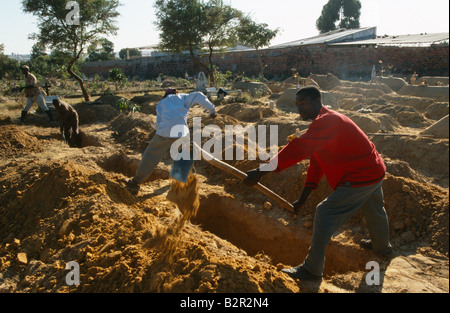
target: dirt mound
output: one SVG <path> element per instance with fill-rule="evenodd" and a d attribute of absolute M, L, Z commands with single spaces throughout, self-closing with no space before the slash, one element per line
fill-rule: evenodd
<path fill-rule="evenodd" d="M 425 117 L 435 120 L 439 120 L 449 114 L 449 103 L 447 102 L 435 102 L 426 108 L 424 112 Z"/>
<path fill-rule="evenodd" d="M 5 157 L 11 156 L 17 154 L 24 154 L 32 152 L 40 152 L 43 150 L 42 143 L 38 139 L 15 126 L 16 125 L 0 125 L 0 156 Z"/>
<path fill-rule="evenodd" d="M 13 124 L 12 123 L 12 121 L 10 116 L 1 114 L 0 117 L 0 126 L 7 125 Z"/>
<path fill-rule="evenodd" d="M 255 122 L 262 118 L 260 117 L 265 118 L 278 115 L 275 111 L 269 107 L 265 105 L 249 105 L 243 104 L 237 103 L 239 104 L 232 104 L 221 107 L 217 112 L 220 114 L 225 114 L 233 117 L 241 121 L 250 123 Z"/>
<path fill-rule="evenodd" d="M 430 135 L 436 137 L 434 138 L 448 139 L 449 137 L 449 115 L 446 116 L 434 124 L 427 128 L 420 133 L 423 135 Z"/>
<path fill-rule="evenodd" d="M 149 94 L 145 94 L 147 95 L 137 96 L 133 97 L 130 101 L 140 106 L 140 112 L 147 114 L 151 114 L 156 115 L 156 107 L 159 101 L 161 101 L 163 97 L 161 95 Z"/>
<path fill-rule="evenodd" d="M 370 236 L 361 213 L 356 214 L 334 234 L 327 251 L 323 282 L 311 286 L 291 279 L 279 269 L 298 265 L 307 254 L 312 235 L 315 209 L 332 191 L 324 177 L 299 214 L 294 216 L 260 191 L 243 184 L 241 180 L 202 161 L 195 161 L 195 172 L 187 186 L 176 184 L 169 176 L 173 160 L 165 156 L 151 176 L 137 192 L 127 188 L 122 180 L 134 174 L 142 153 L 154 133 L 155 116 L 151 111 L 160 95 L 144 95 L 134 100 L 144 106 L 148 104 L 148 112 L 109 116 L 111 105 L 80 104 L 78 108 L 89 121 L 81 127 L 90 145 L 75 150 L 62 143 L 57 124 L 48 122 L 45 115 L 30 114 L 30 123 L 14 126 L 6 117 L 0 129 L 2 149 L 0 185 L 0 292 L 232 292 L 252 293 L 275 292 L 448 292 L 449 183 L 448 140 L 418 136 L 429 126 L 439 120 L 438 116 L 448 108 L 447 102 L 373 89 L 374 93 L 384 93 L 379 97 L 368 97 L 363 90 L 371 90 L 361 83 L 338 82 L 329 92 L 347 115 L 367 132 L 379 132 L 369 136 L 385 159 L 388 171 L 383 188 L 395 257 L 390 262 L 359 246 L 360 239 Z M 279 150 L 288 142 L 287 136 L 307 129 L 310 123 L 302 121 L 297 114 L 274 108 L 260 119 L 259 108 L 271 108 L 261 102 L 231 103 L 216 107 L 220 114 L 212 120 L 203 109 L 196 106 L 191 109 L 188 121 L 192 129 L 194 116 L 201 116 L 202 126 L 216 125 L 223 131 L 226 126 L 278 126 Z M 298 199 L 305 181 L 309 161 L 305 160 L 280 173 L 270 173 L 262 178 L 261 183 L 291 203 Z M 365 283 L 368 261 L 380 262 L 381 285 L 369 286 Z M 249 149 L 244 145 L 244 160 L 226 161 L 244 172 L 258 167 L 264 160 L 248 160 Z M 74 261 L 80 265 L 80 285 L 69 286 L 66 281 L 68 262 Z M 231 147 L 222 146 L 222 158 L 229 152 Z M 9 112 L 18 117 L 22 108 L 18 108 Z M 211 139 L 202 136 L 202 144 Z M 238 142 L 231 148 L 236 152 Z"/>
<path fill-rule="evenodd" d="M 103 123 L 111 121 L 114 118 L 119 115 L 119 112 L 115 109 L 114 105 L 112 106 L 108 104 L 95 104 L 79 103 L 73 106 L 77 112 L 79 116 L 79 124 L 84 125 L 96 123 Z"/>
<path fill-rule="evenodd" d="M 116 141 L 125 147 L 142 153 L 148 145 L 149 141 L 155 133 L 154 124 L 156 119 L 155 116 L 139 113 L 134 113 L 132 114 L 120 114 L 109 123 L 109 128 L 114 131 L 113 135 Z"/>
<path fill-rule="evenodd" d="M 50 291 L 55 292 L 177 292 L 298 292 L 298 286 L 274 267 L 250 257 L 227 242 L 211 234 L 207 234 L 187 221 L 179 231 L 178 236 L 172 236 L 168 240 L 173 248 L 168 250 L 143 247 L 146 241 L 156 237 L 162 229 L 168 229 L 178 220 L 180 212 L 175 205 L 163 196 L 137 198 L 117 182 L 118 176 L 101 174 L 96 171 L 73 163 L 55 164 L 43 171 L 38 167 L 29 167 L 25 170 L 32 175 L 26 189 L 22 186 L 1 195 L 1 203 L 9 203 L 7 207 L 1 206 L 2 222 L 1 237 L 6 239 L 1 243 L 2 255 L 0 269 L 2 273 L 15 273 L 24 271 L 25 275 L 3 277 L 2 291 L 20 290 L 26 292 Z M 83 283 L 78 286 L 68 286 L 65 282 L 65 263 L 76 260 L 82 269 L 80 279 Z M 15 196 L 16 191 L 23 190 L 19 197 Z M 38 202 L 41 210 L 34 210 Z M 11 175 L 10 179 L 17 178 L 16 173 Z M 1 184 L 7 183 L 3 178 Z"/>
<path fill-rule="evenodd" d="M 437 101 L 449 101 L 449 86 L 415 86 L 407 85 L 398 91 L 398 94 L 403 95 L 415 96 L 425 98 L 429 98 L 434 99 Z"/>
<path fill-rule="evenodd" d="M 425 177 L 429 177 L 432 182 L 446 188 L 449 186 L 449 164 L 448 160 L 449 152 L 449 144 L 448 140 L 442 140 L 430 138 L 419 138 L 404 136 L 373 136 L 372 140 L 381 154 L 391 159 L 399 159 L 408 163 L 410 167 Z"/>
<path fill-rule="evenodd" d="M 337 77 L 332 74 L 322 75 L 315 74 L 311 74 L 310 77 L 314 81 L 319 84 L 320 88 L 324 90 L 330 90 L 334 88 L 342 85 L 342 83 Z"/>
<path fill-rule="evenodd" d="M 236 81 L 233 86 L 233 90 L 242 90 L 242 91 L 250 93 L 252 96 L 257 97 L 261 97 L 272 94 L 272 92 L 268 86 L 264 83 L 258 82 L 252 82 Z"/>

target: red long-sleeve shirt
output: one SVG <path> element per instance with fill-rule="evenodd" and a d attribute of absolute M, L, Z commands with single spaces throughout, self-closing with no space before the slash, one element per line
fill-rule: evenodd
<path fill-rule="evenodd" d="M 310 161 L 306 179 L 305 186 L 317 187 L 324 174 L 333 190 L 348 182 L 352 187 L 370 185 L 382 180 L 386 172 L 386 166 L 381 156 L 376 150 L 375 146 L 366 135 L 351 119 L 340 113 L 323 107 L 318 116 L 310 125 L 306 133 L 300 137 L 292 141 L 281 150 L 269 163 L 278 172 L 288 168 L 309 157 Z"/>

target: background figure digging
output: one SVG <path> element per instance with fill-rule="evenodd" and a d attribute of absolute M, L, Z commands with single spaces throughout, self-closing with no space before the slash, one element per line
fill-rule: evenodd
<path fill-rule="evenodd" d="M 81 139 L 78 122 L 79 122 L 78 115 L 76 111 L 73 107 L 66 103 L 58 99 L 54 99 L 53 104 L 55 108 L 60 125 L 60 131 L 63 138 L 65 142 L 69 144 L 70 147 L 81 147 Z"/>

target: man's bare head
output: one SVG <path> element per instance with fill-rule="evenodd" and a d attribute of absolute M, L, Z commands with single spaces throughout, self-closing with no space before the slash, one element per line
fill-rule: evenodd
<path fill-rule="evenodd" d="M 61 106 L 60 101 L 59 99 L 53 99 L 53 100 L 52 102 L 55 108 L 59 108 Z"/>
<path fill-rule="evenodd" d="M 296 99 L 296 105 L 298 109 L 298 112 L 303 120 L 314 120 L 319 114 L 322 107 L 322 103 L 320 90 L 314 86 L 308 86 L 302 88 L 297 92 Z"/>

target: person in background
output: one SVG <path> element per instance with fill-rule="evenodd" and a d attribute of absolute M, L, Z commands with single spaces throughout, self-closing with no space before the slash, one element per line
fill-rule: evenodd
<path fill-rule="evenodd" d="M 54 120 L 50 110 L 46 104 L 45 98 L 41 91 L 36 78 L 33 74 L 31 74 L 28 66 L 25 65 L 21 67 L 21 71 L 25 76 L 25 85 L 24 89 L 27 100 L 25 108 L 22 110 L 21 115 L 20 121 L 23 123 L 25 119 L 28 112 L 35 102 L 36 102 L 41 109 L 49 116 L 50 122 Z"/>
<path fill-rule="evenodd" d="M 64 141 L 71 147 L 81 147 L 81 141 L 79 129 L 79 120 L 78 115 L 75 109 L 67 103 L 58 99 L 54 99 L 53 102 L 57 115 L 58 120 L 60 124 L 60 131 Z"/>

